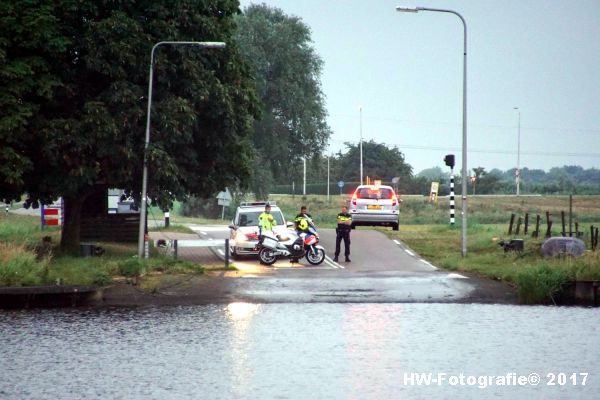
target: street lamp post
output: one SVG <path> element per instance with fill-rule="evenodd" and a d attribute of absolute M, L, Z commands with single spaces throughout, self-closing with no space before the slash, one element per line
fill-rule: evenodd
<path fill-rule="evenodd" d="M 157 43 L 152 47 L 149 74 L 148 92 L 147 119 L 145 135 L 142 187 L 139 231 L 138 242 L 138 258 L 142 258 L 143 256 L 147 256 L 144 250 L 145 238 L 145 233 L 147 205 L 147 190 L 148 170 L 147 166 L 148 150 L 150 139 L 150 127 L 151 115 L 152 97 L 153 75 L 153 70 L 154 52 L 159 46 L 166 45 L 192 45 L 199 46 L 203 48 L 224 48 L 226 44 L 223 42 L 208 42 L 186 41 L 162 41 Z"/>
<path fill-rule="evenodd" d="M 330 199 L 330 160 L 331 156 L 329 154 L 327 157 L 327 200 L 329 203 Z"/>
<path fill-rule="evenodd" d="M 304 157 L 303 160 L 303 196 L 307 195 L 306 194 L 306 170 L 307 172 L 306 165 L 306 157 Z"/>
<path fill-rule="evenodd" d="M 518 111 L 518 135 L 517 162 L 517 166 L 515 174 L 516 186 L 516 195 L 519 196 L 520 194 L 520 118 L 520 111 L 518 107 L 514 107 L 514 109 Z"/>
<path fill-rule="evenodd" d="M 409 12 L 416 13 L 420 11 L 426 11 L 450 13 L 459 17 L 463 24 L 464 32 L 463 55 L 463 110 L 462 133 L 462 193 L 462 224 L 461 247 L 461 253 L 464 258 L 467 253 L 467 166 L 467 27 L 465 19 L 459 13 L 452 10 L 421 7 L 410 8 L 397 6 L 396 10 L 400 12 Z"/>
<path fill-rule="evenodd" d="M 360 143 L 359 141 L 360 149 L 360 183 L 362 186 L 363 182 L 363 154 L 362 125 L 362 106 L 359 106 L 359 115 L 360 119 L 359 123 L 360 135 Z"/>

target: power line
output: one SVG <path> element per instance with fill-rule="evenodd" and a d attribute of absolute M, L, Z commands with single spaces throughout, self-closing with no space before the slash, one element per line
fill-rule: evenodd
<path fill-rule="evenodd" d="M 585 157 L 600 158 L 600 153 L 589 153 L 567 152 L 554 152 L 532 151 L 525 151 L 521 150 L 521 154 L 528 155 L 556 157 L 560 156 L 565 157 Z M 394 146 L 401 150 L 403 149 L 420 150 L 432 150 L 461 152 L 463 150 L 458 147 L 430 146 L 416 145 L 409 145 L 389 143 L 382 143 L 388 146 Z M 517 151 L 469 148 L 468 153 L 499 154 L 514 155 Z M 351 141 L 347 141 L 331 140 L 331 142 L 342 143 L 355 143 Z"/>
<path fill-rule="evenodd" d="M 387 117 L 373 116 L 363 116 L 363 118 L 367 120 L 375 120 L 423 124 L 438 125 L 458 127 L 462 126 L 460 122 L 440 121 L 434 121 L 412 120 L 393 117 Z M 569 132 L 579 132 L 600 133 L 600 129 L 576 128 L 552 128 L 528 126 L 522 125 L 520 129 L 528 131 L 546 131 Z M 513 125 L 481 124 L 470 123 L 469 122 L 468 127 L 479 127 L 505 129 L 514 129 L 517 127 Z M 350 114 L 337 114 L 329 116 L 332 116 L 347 118 L 355 118 L 355 116 Z"/>

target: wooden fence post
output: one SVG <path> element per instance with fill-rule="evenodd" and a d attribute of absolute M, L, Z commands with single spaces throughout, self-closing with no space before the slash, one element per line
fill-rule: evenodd
<path fill-rule="evenodd" d="M 550 219 L 550 214 L 547 210 L 546 215 L 547 221 L 547 225 L 546 238 L 550 238 L 552 234 L 551 230 L 552 228 L 552 222 Z"/>
<path fill-rule="evenodd" d="M 512 235 L 512 231 L 515 217 L 515 214 L 511 214 L 511 217 L 509 227 L 508 235 Z"/>
<path fill-rule="evenodd" d="M 536 238 L 539 237 L 540 221 L 540 216 L 538 213 L 536 216 L 536 227 L 534 233 L 533 231 L 532 237 Z"/>

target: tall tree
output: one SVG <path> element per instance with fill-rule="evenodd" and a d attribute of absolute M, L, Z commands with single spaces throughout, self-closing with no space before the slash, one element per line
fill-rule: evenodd
<path fill-rule="evenodd" d="M 405 162 L 404 154 L 395 146 L 390 148 L 384 144 L 377 143 L 372 140 L 367 142 L 363 142 L 363 174 L 366 180 L 367 176 L 373 179 L 381 179 L 388 182 L 395 177 L 400 177 L 399 187 L 403 192 L 410 188 L 412 176 L 412 167 Z M 360 181 L 360 149 L 359 144 L 345 143 L 347 151 L 344 153 L 339 152 L 337 156 L 336 169 L 336 179 L 341 179 L 345 181 Z"/>
<path fill-rule="evenodd" d="M 302 169 L 302 158 L 321 155 L 331 133 L 326 121 L 326 114 L 323 95 L 319 81 L 321 72 L 322 62 L 313 49 L 310 30 L 299 18 L 284 14 L 282 10 L 263 5 L 249 5 L 237 19 L 238 24 L 237 35 L 241 50 L 248 62 L 252 64 L 257 92 L 262 100 L 262 117 L 254 123 L 254 143 L 264 162 L 278 183 L 288 183 L 292 176 Z"/>
<path fill-rule="evenodd" d="M 149 197 L 155 202 L 164 206 L 174 199 L 193 194 L 212 193 L 226 186 L 245 181 L 249 175 L 252 156 L 250 136 L 253 117 L 258 114 L 257 100 L 248 69 L 243 62 L 233 36 L 235 27 L 233 17 L 239 10 L 237 0 L 165 0 L 132 2 L 80 0 L 68 0 L 17 2 L 0 0 L 0 74 L 3 86 L 0 98 L 0 162 L 7 162 L 10 168 L 0 167 L 0 198 L 15 198 L 25 191 L 34 206 L 60 196 L 65 200 L 65 220 L 61 244 L 66 250 L 77 251 L 79 244 L 79 225 L 82 202 L 99 188 L 120 187 L 140 198 L 150 52 L 153 45 L 160 41 L 226 41 L 228 48 L 221 50 L 200 49 L 194 46 L 160 47 L 155 54 L 152 129 L 148 163 L 150 168 Z"/>

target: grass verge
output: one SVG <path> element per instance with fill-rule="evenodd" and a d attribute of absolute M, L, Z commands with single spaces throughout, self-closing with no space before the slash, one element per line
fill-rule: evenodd
<path fill-rule="evenodd" d="M 555 295 L 559 294 L 565 284 L 577 280 L 600 280 L 600 251 L 588 251 L 580 258 L 545 259 L 541 255 L 540 249 L 544 239 L 525 237 L 525 249 L 522 253 L 506 252 L 497 244 L 503 239 L 510 239 L 506 234 L 505 225 L 493 225 L 474 224 L 469 226 L 467 241 L 467 256 L 463 258 L 461 254 L 461 228 L 436 225 L 402 225 L 399 231 L 383 230 L 389 237 L 400 239 L 427 260 L 438 266 L 448 270 L 469 272 L 493 279 L 505 281 L 518 287 L 521 301 L 526 304 L 539 303 L 550 303 Z"/>
<path fill-rule="evenodd" d="M 107 285 L 113 282 L 113 278 L 120 276 L 127 277 L 142 277 L 152 273 L 171 274 L 204 274 L 204 267 L 198 264 L 171 258 L 160 254 L 152 249 L 152 257 L 147 260 L 140 260 L 134 256 L 137 252 L 136 244 L 96 243 L 106 251 L 102 256 L 85 258 L 63 255 L 57 247 L 60 240 L 60 232 L 56 229 L 48 229 L 41 231 L 36 217 L 13 215 L 0 215 L 0 286 L 34 286 L 59 284 L 82 285 Z M 43 237 L 50 237 L 50 242 L 43 243 Z"/>

